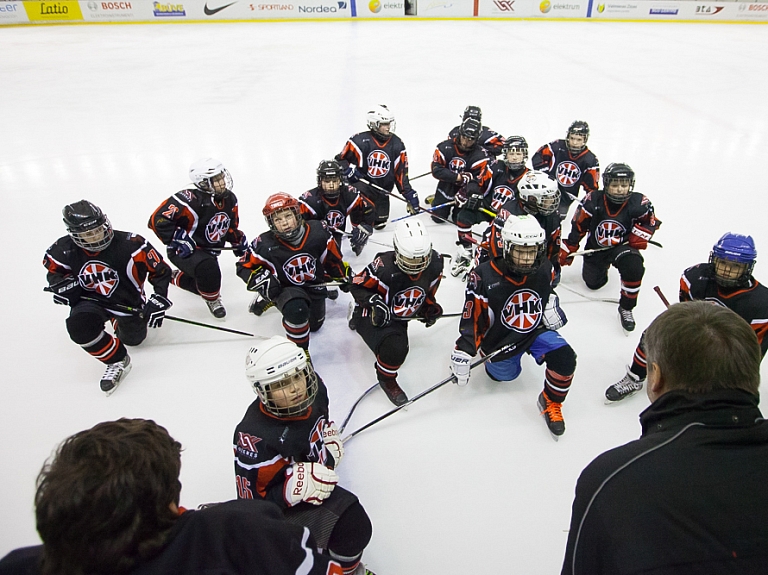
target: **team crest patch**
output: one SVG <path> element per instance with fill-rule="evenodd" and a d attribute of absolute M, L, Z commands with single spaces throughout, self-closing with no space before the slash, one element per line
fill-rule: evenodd
<path fill-rule="evenodd" d="M 78 275 L 79 282 L 84 289 L 91 291 L 103 296 L 108 297 L 115 291 L 119 284 L 119 277 L 118 272 L 103 262 L 90 260 L 82 267 Z"/>
<path fill-rule="evenodd" d="M 345 216 L 340 211 L 336 210 L 330 210 L 326 215 L 325 219 L 328 227 L 334 229 L 338 229 L 342 228 L 345 221 Z"/>
<path fill-rule="evenodd" d="M 536 292 L 529 290 L 521 290 L 515 292 L 509 297 L 502 310 L 501 315 L 501 321 L 508 328 L 515 331 L 524 333 L 529 332 L 539 325 L 542 315 L 542 304 L 541 299 Z"/>
<path fill-rule="evenodd" d="M 425 290 L 418 286 L 414 286 L 397 293 L 392 299 L 392 308 L 395 316 L 403 318 L 411 317 L 417 313 L 421 306 L 426 296 Z"/>
<path fill-rule="evenodd" d="M 210 219 L 205 229 L 206 238 L 212 243 L 217 243 L 223 240 L 229 229 L 230 225 L 230 218 L 225 212 L 218 212 Z"/>
<path fill-rule="evenodd" d="M 310 433 L 309 440 L 310 448 L 308 458 L 309 461 L 316 461 L 323 465 L 324 465 L 328 462 L 327 453 L 324 444 L 322 430 L 326 424 L 325 419 L 321 416 L 317 421 Z"/>
<path fill-rule="evenodd" d="M 457 157 L 453 157 L 450 161 L 448 165 L 449 169 L 454 172 L 458 174 L 464 172 L 466 167 L 466 162 L 463 158 Z"/>
<path fill-rule="evenodd" d="M 258 455 L 258 451 L 257 444 L 263 440 L 261 438 L 242 432 L 238 432 L 237 450 L 238 452 L 251 458 L 256 458 Z"/>
<path fill-rule="evenodd" d="M 515 194 L 514 190 L 507 186 L 502 186 L 494 187 L 491 203 L 492 211 L 498 212 L 506 202 L 512 199 Z"/>
<path fill-rule="evenodd" d="M 578 182 L 581 176 L 581 171 L 579 167 L 576 163 L 569 161 L 565 161 L 558 164 L 556 171 L 556 179 L 561 186 L 568 187 L 572 187 Z"/>
<path fill-rule="evenodd" d="M 308 254 L 298 254 L 284 263 L 283 270 L 288 280 L 297 285 L 302 285 L 307 282 L 314 280 L 316 277 L 316 262 L 315 258 Z"/>
<path fill-rule="evenodd" d="M 597 227 L 595 231 L 595 238 L 598 244 L 602 247 L 612 247 L 621 244 L 625 236 L 626 231 L 623 225 L 616 221 L 612 220 L 603 220 Z"/>
<path fill-rule="evenodd" d="M 380 178 L 386 176 L 389 172 L 391 164 L 390 158 L 388 156 L 383 150 L 375 150 L 370 152 L 367 158 L 367 172 L 370 177 L 375 178 Z"/>

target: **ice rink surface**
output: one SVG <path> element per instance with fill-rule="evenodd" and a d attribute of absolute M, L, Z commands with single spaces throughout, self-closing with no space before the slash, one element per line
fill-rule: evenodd
<path fill-rule="evenodd" d="M 639 436 L 638 414 L 649 404 L 643 393 L 614 406 L 603 405 L 603 390 L 623 375 L 641 331 L 664 307 L 651 288 L 657 284 L 674 301 L 681 270 L 706 259 L 714 242 L 726 231 L 752 234 L 762 257 L 768 254 L 765 171 L 768 146 L 768 35 L 764 26 L 532 21 L 356 22 L 50 27 L 23 27 L 0 30 L 2 121 L 0 132 L 0 187 L 7 217 L 2 229 L 3 260 L 0 482 L 0 553 L 38 542 L 33 515 L 34 478 L 60 440 L 100 421 L 130 416 L 155 419 L 183 444 L 183 506 L 235 498 L 231 433 L 254 396 L 243 376 L 243 358 L 253 339 L 167 321 L 131 352 L 134 370 L 113 396 L 107 399 L 97 386 L 104 368 L 68 340 L 64 324 L 67 309 L 52 304 L 40 262 L 46 247 L 65 233 L 60 214 L 62 206 L 86 197 L 104 209 L 116 229 L 134 231 L 160 245 L 145 223 L 157 204 L 186 185 L 188 164 L 208 154 L 222 160 L 233 175 L 243 229 L 250 239 L 267 229 L 260 212 L 267 195 L 281 190 L 297 195 L 314 186 L 316 164 L 338 153 L 349 136 L 365 129 L 365 113 L 373 104 L 388 104 L 409 154 L 411 177 L 428 172 L 433 151 L 469 104 L 482 106 L 485 124 L 505 135 L 525 135 L 532 150 L 563 135 L 573 119 L 589 121 L 591 146 L 603 168 L 615 160 L 629 163 L 637 173 L 636 190 L 648 195 L 664 225 L 654 238 L 665 246 L 645 251 L 647 270 L 636 311 L 638 335 L 623 335 L 614 305 L 588 301 L 560 289 L 569 322 L 561 331 L 579 355 L 577 373 L 563 411 L 568 431 L 555 443 L 535 407 L 544 371 L 526 356 L 523 374 L 513 383 L 493 383 L 478 369 L 467 387 L 448 385 L 353 439 L 340 470 L 342 484 L 357 494 L 373 520 L 375 534 L 363 560 L 378 574 L 559 573 L 568 527 L 574 486 L 581 469 L 598 453 Z M 312 358 L 329 388 L 332 416 L 340 422 L 357 396 L 375 381 L 372 353 L 346 325 L 347 294 L 328 305 L 326 324 L 311 340 Z M 410 326 L 411 352 L 399 375 L 402 387 L 412 396 L 449 375 L 448 358 L 457 334 L 457 319 L 443 319 L 427 331 L 421 323 Z M 279 312 L 272 310 L 259 319 L 246 313 L 250 296 L 234 273 L 234 257 L 222 254 L 223 300 L 229 313 L 221 325 L 265 335 L 282 334 Z M 200 299 L 171 287 L 172 315 L 217 324 Z M 393 407 L 379 391 L 364 400 L 349 426 L 350 431 Z M 461 310 L 464 285 L 447 273 L 437 296 L 447 313 Z M 422 217 L 438 250 L 454 254 L 455 229 Z M 352 268 L 359 271 L 382 247 L 370 243 L 358 258 L 344 245 Z M 578 263 L 564 270 L 562 284 L 585 293 Z M 618 298 L 619 276 L 612 269 L 608 285 L 594 295 Z M 429 176 L 413 181 L 422 198 L 435 191 Z M 392 225 L 372 237 L 377 242 L 391 242 Z M 754 275 L 768 282 L 768 269 L 759 262 Z M 404 215 L 404 204 L 393 200 L 392 217 Z"/>

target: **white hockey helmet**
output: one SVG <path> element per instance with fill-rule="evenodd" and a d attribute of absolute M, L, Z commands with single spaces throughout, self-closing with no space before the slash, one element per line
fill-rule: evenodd
<path fill-rule="evenodd" d="M 366 115 L 367 127 L 376 134 L 387 139 L 393 133 L 395 132 L 395 118 L 392 112 L 388 109 L 386 105 L 378 105 L 373 107 Z M 385 133 L 381 131 L 381 124 L 389 124 L 389 130 Z"/>
<path fill-rule="evenodd" d="M 427 268 L 431 260 L 432 250 L 432 242 L 422 222 L 415 220 L 405 220 L 398 222 L 393 239 L 396 265 L 404 272 L 409 275 L 417 275 Z"/>
<path fill-rule="evenodd" d="M 192 182 L 199 190 L 210 194 L 218 198 L 227 191 L 231 191 L 233 187 L 232 177 L 220 161 L 212 158 L 205 158 L 194 162 L 189 169 L 189 175 Z"/>
<path fill-rule="evenodd" d="M 537 170 L 533 170 L 526 173 L 517 184 L 518 193 L 524 208 L 530 214 L 538 214 L 546 215 L 554 213 L 559 208 L 560 198 L 560 192 L 556 182 L 548 177 L 546 173 Z"/>
<path fill-rule="evenodd" d="M 536 219 L 531 215 L 524 215 L 520 216 L 510 215 L 505 222 L 501 232 L 503 247 L 504 260 L 508 268 L 515 273 L 525 275 L 534 272 L 541 264 L 545 256 L 546 239 L 544 231 Z"/>
<path fill-rule="evenodd" d="M 308 361 L 304 350 L 283 336 L 275 336 L 249 349 L 245 363 L 245 374 L 254 391 L 258 395 L 266 410 L 273 414 L 282 417 L 303 414 L 314 401 L 318 388 L 318 380 L 312 366 Z"/>

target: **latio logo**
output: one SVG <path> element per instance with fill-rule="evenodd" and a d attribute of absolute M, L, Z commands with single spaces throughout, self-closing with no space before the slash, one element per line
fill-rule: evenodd
<path fill-rule="evenodd" d="M 514 12 L 513 4 L 515 0 L 494 0 L 494 3 L 499 10 L 503 12 Z"/>

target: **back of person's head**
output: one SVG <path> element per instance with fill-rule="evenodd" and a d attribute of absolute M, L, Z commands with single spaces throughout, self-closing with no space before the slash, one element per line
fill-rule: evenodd
<path fill-rule="evenodd" d="M 117 421 L 104 422 L 70 437 L 61 444 L 53 458 L 44 465 L 37 479 L 36 508 L 37 529 L 43 542 L 43 559 L 42 570 L 45 575 L 116 574 L 128 572 L 140 561 L 156 555 L 162 548 L 166 538 L 178 515 L 171 507 L 178 505 L 181 486 L 179 479 L 181 444 L 173 439 L 165 429 L 151 420 L 135 419 L 121 419 Z"/>
<path fill-rule="evenodd" d="M 658 365 L 664 381 L 665 391 L 680 390 L 692 393 L 707 393 L 722 389 L 740 389 L 757 395 L 760 379 L 761 352 L 755 333 L 746 321 L 728 308 L 705 301 L 696 301 L 675 304 L 655 319 L 645 333 L 644 342 L 649 369 L 654 362 Z"/>

